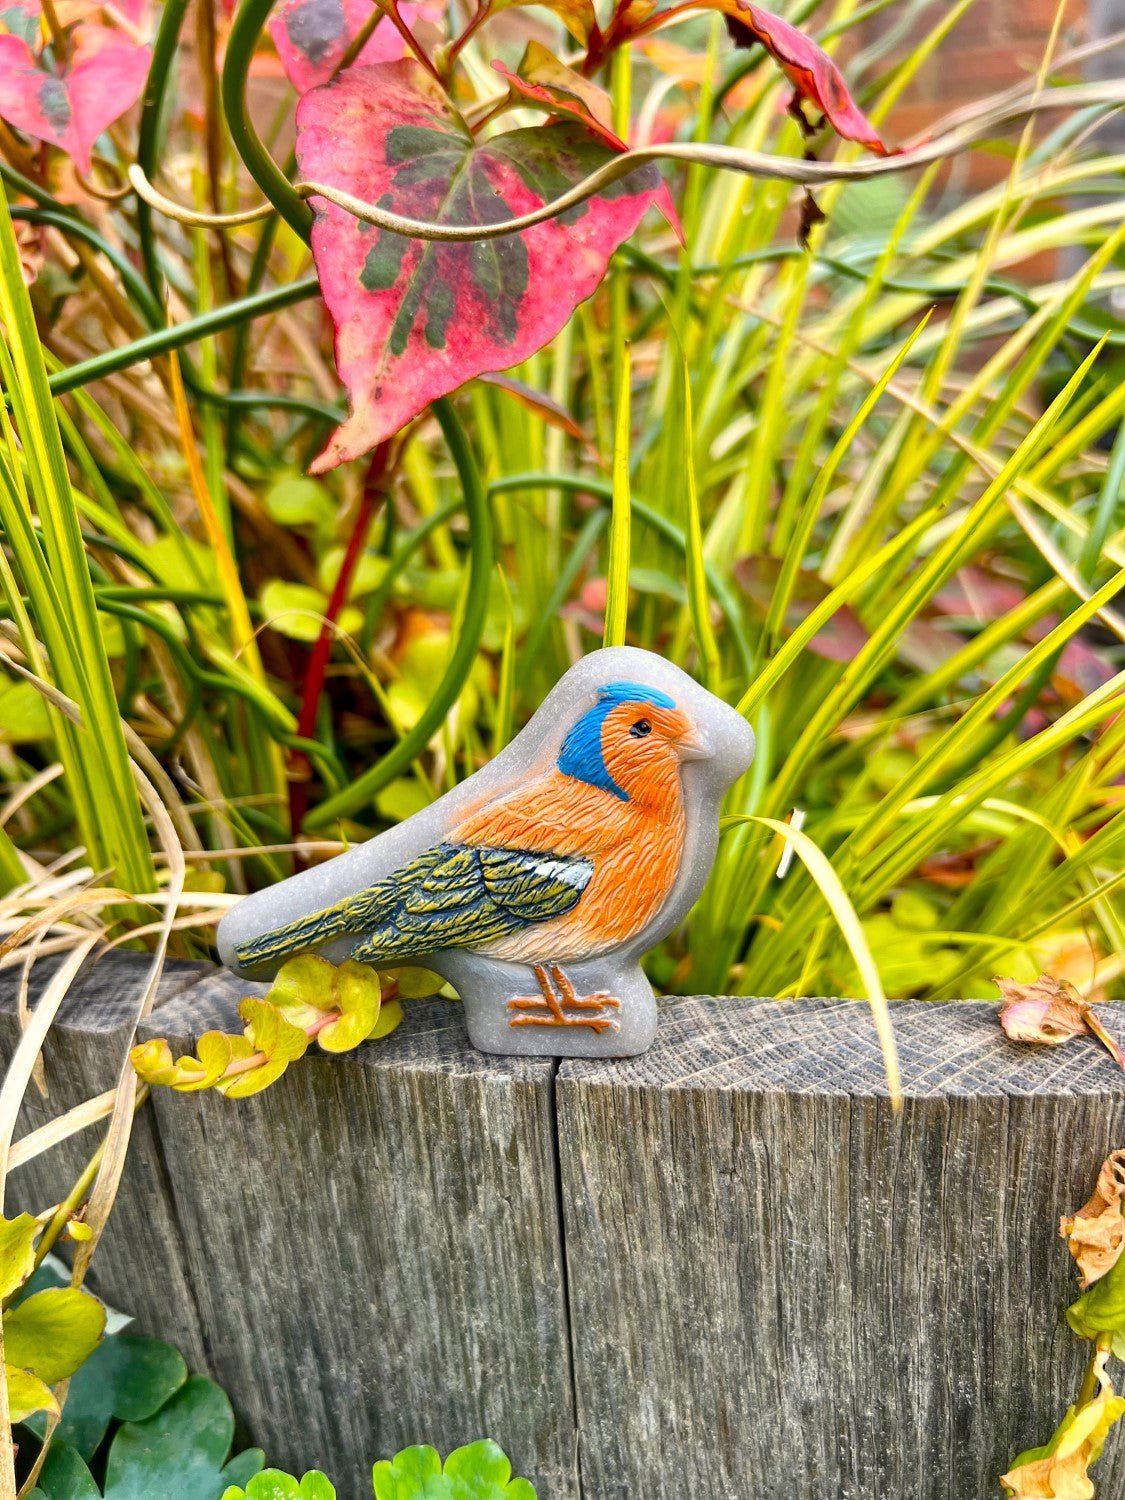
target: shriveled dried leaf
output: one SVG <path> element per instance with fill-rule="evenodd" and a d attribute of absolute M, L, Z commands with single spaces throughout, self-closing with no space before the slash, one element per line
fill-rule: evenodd
<path fill-rule="evenodd" d="M 1125 1400 L 1115 1395 L 1108 1381 L 1098 1396 L 1078 1409 L 1072 1406 L 1048 1444 L 1021 1454 L 1008 1472 L 1001 1476 L 1001 1482 L 1013 1500 L 1094 1500 L 1095 1488 L 1087 1470 L 1100 1455 L 1109 1430 L 1125 1411 Z"/>
<path fill-rule="evenodd" d="M 1060 1221 L 1060 1234 L 1068 1241 L 1068 1247 L 1080 1270 L 1082 1287 L 1087 1288 L 1113 1268 L 1125 1247 L 1125 1216 L 1121 1199 L 1125 1193 L 1125 1151 L 1119 1150 L 1110 1154 L 1103 1162 L 1094 1192 L 1084 1205 L 1072 1216 L 1064 1216 Z"/>
<path fill-rule="evenodd" d="M 724 12 L 729 33 L 738 45 L 749 46 L 759 42 L 779 65 L 795 89 L 791 110 L 800 117 L 800 100 L 821 112 L 838 135 L 862 145 L 878 155 L 893 154 L 855 102 L 839 68 L 823 49 L 790 23 L 763 7 L 747 3 L 743 0 L 717 0 L 716 7 Z"/>
<path fill-rule="evenodd" d="M 492 0 L 490 15 L 511 8 L 530 5 L 541 5 L 555 14 L 569 33 L 584 48 L 598 32 L 594 0 Z"/>
<path fill-rule="evenodd" d="M 1125 1069 L 1125 1056 L 1117 1042 L 1105 1029 L 1089 1001 L 1070 984 L 1048 975 L 1043 975 L 1033 983 L 1027 984 L 1000 977 L 993 979 L 1002 993 L 1000 1024 L 1009 1038 L 1015 1041 L 1057 1046 L 1078 1035 L 1091 1034 L 1103 1044 L 1117 1063 Z"/>

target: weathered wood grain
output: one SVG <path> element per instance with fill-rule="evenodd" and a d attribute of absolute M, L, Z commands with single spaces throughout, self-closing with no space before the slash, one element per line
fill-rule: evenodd
<path fill-rule="evenodd" d="M 282 1467 L 321 1467 L 335 1479 L 342 1500 L 368 1500 L 371 1461 L 419 1440 L 446 1449 L 487 1434 L 501 1443 L 548 1500 L 576 1497 L 576 1449 L 553 1133 L 553 1064 L 544 1060 L 486 1057 L 469 1048 L 459 1008 L 440 1001 L 411 1004 L 403 1027 L 381 1043 L 337 1059 L 312 1053 L 261 1096 L 236 1103 L 212 1094 L 155 1093 L 156 1115 L 181 1229 L 179 1243 L 205 1332 L 208 1370 L 229 1390 L 250 1435 Z M 254 986 L 219 973 L 164 1007 L 148 1030 L 186 1048 L 206 1026 L 237 1027 L 235 1005 Z"/>
<path fill-rule="evenodd" d="M 786 1500 L 982 1500 L 998 1493 L 997 1476 L 1021 1448 L 1044 1440 L 1078 1389 L 1085 1353 L 1060 1319 L 1076 1288 L 1070 1258 L 1057 1235 L 1057 1215 L 1084 1202 L 1104 1154 L 1125 1142 L 1125 1077 L 1096 1044 L 1076 1043 L 1054 1053 L 1006 1043 L 991 1005 L 903 1003 L 892 1008 L 904 1068 L 905 1108 L 896 1118 L 889 1108 L 875 1034 L 865 1007 L 851 1003 L 697 999 L 665 1003 L 657 1044 L 646 1056 L 616 1063 L 566 1061 L 559 1070 L 557 1105 L 584 1500 L 669 1500 L 704 1496 Z M 1102 1460 L 1100 1495 L 1121 1493 L 1125 1455 Z"/>
<path fill-rule="evenodd" d="M 193 1364 L 200 1367 L 206 1354 L 190 1288 L 177 1249 L 178 1229 L 151 1112 L 142 1110 L 135 1121 L 127 1166 L 111 1218 L 93 1264 L 92 1283 L 110 1304 L 134 1315 L 142 1326 L 176 1328 L 176 1342 Z M 115 1086 L 132 1037 L 132 1027 L 151 961 L 146 955 L 108 951 L 83 968 L 70 987 L 43 1050 L 47 1098 L 31 1083 L 26 1093 L 16 1138 Z M 6 1212 L 39 1212 L 62 1200 L 84 1168 L 105 1125 L 74 1136 L 12 1172 L 7 1183 Z M 0 976 L 0 1067 L 6 1067 L 20 1036 L 16 1007 L 19 973 L 10 969 Z M 154 1002 L 158 1007 L 195 983 L 206 969 L 198 964 L 168 961 Z M 32 969 L 28 996 L 32 1008 L 58 964 L 50 958 L 38 962 Z"/>
<path fill-rule="evenodd" d="M 1125 1077 L 1093 1042 L 1047 1052 L 1006 1043 L 991 1005 L 895 1005 L 907 1100 L 899 1117 L 889 1110 L 877 1040 L 864 1006 L 831 1001 L 684 1000 L 665 1002 L 657 1045 L 641 1058 L 597 1064 L 483 1057 L 469 1047 L 457 1006 L 416 1003 L 394 1037 L 338 1059 L 310 1055 L 261 1097 L 242 1102 L 159 1091 L 141 1116 L 111 1228 L 94 1264 L 96 1285 L 146 1329 L 172 1339 L 230 1390 L 245 1433 L 282 1466 L 320 1465 L 337 1479 L 341 1500 L 369 1500 L 369 1462 L 413 1440 L 448 1448 L 486 1433 L 500 1441 L 546 1500 L 899 1500 L 983 1500 L 997 1493 L 996 1476 L 1022 1447 L 1043 1440 L 1076 1392 L 1085 1353 L 1060 1318 L 1076 1284 L 1056 1218 L 1085 1200 L 1103 1155 L 1125 1142 Z M 145 960 L 114 956 L 82 976 L 47 1045 L 48 1103 L 29 1097 L 26 1128 L 113 1083 Z M 209 1026 L 234 1027 L 237 999 L 254 988 L 219 972 L 172 965 L 148 1032 L 185 1049 Z M 12 1174 L 12 1203 L 40 1207 L 65 1191 L 93 1143 L 89 1135 Z M 12 975 L 0 982 L 0 1057 L 15 1046 Z M 1102 1495 L 1122 1489 L 1125 1461 L 1113 1445 L 1099 1467 Z"/>

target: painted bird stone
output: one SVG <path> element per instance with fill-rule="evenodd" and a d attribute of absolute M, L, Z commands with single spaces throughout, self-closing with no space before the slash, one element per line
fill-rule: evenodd
<path fill-rule="evenodd" d="M 564 675 L 523 731 L 488 765 L 412 819 L 329 861 L 242 900 L 223 918 L 217 937 L 222 961 L 246 978 L 269 979 L 286 960 L 308 951 L 387 967 L 418 962 L 446 977 L 462 997 L 471 1041 L 486 1052 L 564 1056 L 626 1056 L 645 1051 L 656 1034 L 656 1003 L 638 959 L 682 920 L 701 892 L 715 855 L 721 797 L 752 762 L 755 738 L 742 717 L 661 657 L 618 646 L 587 655 Z"/>

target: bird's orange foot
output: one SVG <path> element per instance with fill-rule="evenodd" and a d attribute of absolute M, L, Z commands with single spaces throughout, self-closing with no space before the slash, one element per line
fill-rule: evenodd
<path fill-rule="evenodd" d="M 508 1001 L 508 1010 L 528 1013 L 513 1015 L 508 1023 L 512 1026 L 524 1025 L 586 1027 L 599 1034 L 607 1030 L 619 1030 L 619 1022 L 601 1013 L 606 1009 L 620 1008 L 620 1001 L 604 992 L 580 998 L 569 979 L 558 966 L 552 965 L 549 972 L 545 967 L 537 965 L 534 970 L 542 995 L 533 997 L 516 997 Z M 577 1015 L 568 1012 L 585 1012 Z"/>

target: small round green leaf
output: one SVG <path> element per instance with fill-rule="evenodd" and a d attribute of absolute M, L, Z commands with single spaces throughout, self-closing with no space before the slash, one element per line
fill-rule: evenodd
<path fill-rule="evenodd" d="M 104 1333 L 106 1317 L 104 1306 L 88 1292 L 67 1287 L 51 1289 L 36 1293 L 6 1313 L 3 1322 L 5 1357 L 10 1364 L 31 1371 L 50 1385 L 72 1376 L 93 1351 Z"/>

